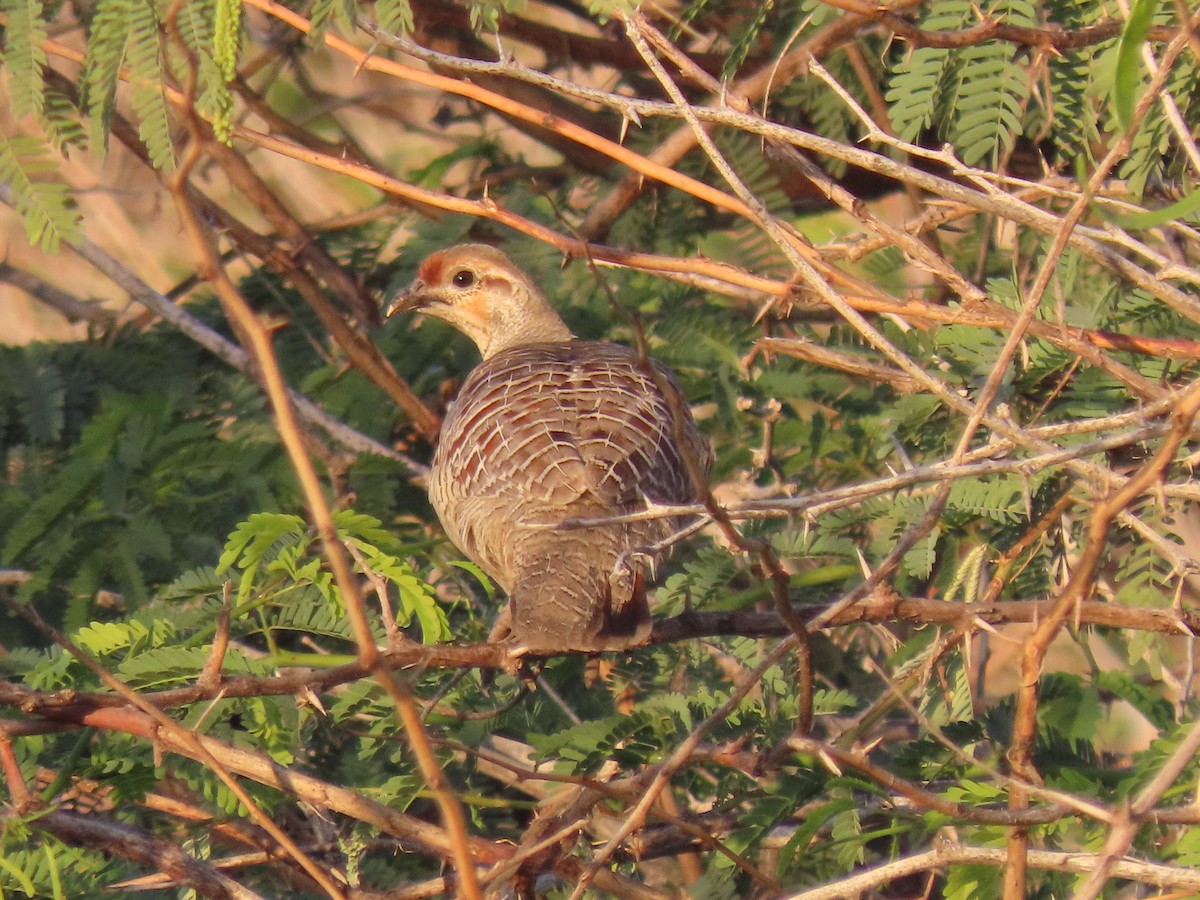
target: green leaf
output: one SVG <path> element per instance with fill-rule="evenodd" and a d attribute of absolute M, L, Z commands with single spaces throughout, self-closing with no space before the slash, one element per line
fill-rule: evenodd
<path fill-rule="evenodd" d="M 0 854 L 0 869 L 8 873 L 18 884 L 28 897 L 36 897 L 38 893 L 37 889 L 32 881 L 12 862 L 6 860 L 4 856 Z"/>
<path fill-rule="evenodd" d="M 956 64 L 956 57 L 948 48 L 917 48 L 903 59 L 890 78 L 886 94 L 893 131 L 905 141 L 917 141 L 922 131 L 933 125 L 935 113 L 944 99 L 950 77 Z M 961 0 L 953 0 L 929 5 L 927 14 L 922 19 L 921 26 L 928 30 L 956 30 L 964 26 L 974 15 L 973 4 Z"/>
<path fill-rule="evenodd" d="M 325 34 L 332 25 L 337 23 L 347 32 L 353 31 L 353 25 L 356 8 L 355 0 L 315 0 L 309 15 L 312 26 L 308 35 L 309 42 L 319 45 L 324 39 Z"/>
<path fill-rule="evenodd" d="M 943 893 L 945 900 L 973 900 L 980 897 L 995 896 L 999 893 L 1000 881 L 998 868 L 992 866 L 972 865 L 957 865 L 949 867 L 946 876 L 946 881 Z"/>
<path fill-rule="evenodd" d="M 906 572 L 913 577 L 919 580 L 926 580 L 932 572 L 936 558 L 936 546 L 940 532 L 940 528 L 935 528 L 915 543 L 903 558 L 903 565 Z"/>
<path fill-rule="evenodd" d="M 7 564 L 17 564 L 28 548 L 51 529 L 55 523 L 70 507 L 80 505 L 99 482 L 105 468 L 104 461 L 84 457 L 77 459 L 61 467 L 57 473 L 58 485 L 34 501 L 9 529 L 0 556 Z"/>
<path fill-rule="evenodd" d="M 1119 40 L 1113 94 L 1113 108 L 1121 129 L 1128 129 L 1132 121 L 1138 94 L 1142 85 L 1141 53 L 1154 17 L 1162 0 L 1135 0 Z"/>
<path fill-rule="evenodd" d="M 259 564 L 276 541 L 287 535 L 300 535 L 306 532 L 307 527 L 303 519 L 296 515 L 279 513 L 257 513 L 238 525 L 227 541 L 216 570 L 218 575 L 227 571 L 236 564 L 240 568 L 247 570 Z"/>
<path fill-rule="evenodd" d="M 488 599 L 494 599 L 496 595 L 496 588 L 492 581 L 482 569 L 474 563 L 468 560 L 455 560 L 450 562 L 450 565 L 463 570 L 474 576 L 482 586 Z"/>
<path fill-rule="evenodd" d="M 63 241 L 74 245 L 82 239 L 81 222 L 71 200 L 68 186 L 60 180 L 57 164 L 48 158 L 46 143 L 32 136 L 9 136 L 0 130 L 0 182 L 8 182 L 15 196 L 15 210 L 22 218 L 27 238 L 31 244 L 49 253 L 57 253 Z"/>
<path fill-rule="evenodd" d="M 414 26 L 413 14 L 409 0 L 378 0 L 375 7 L 375 13 L 379 28 L 388 32 L 410 34 Z"/>
<path fill-rule="evenodd" d="M 236 64 L 236 54 L 230 46 L 225 47 L 226 58 L 220 64 L 216 58 L 216 4 L 207 0 L 187 0 L 178 5 L 176 20 L 178 31 L 197 65 L 195 71 L 198 76 L 200 92 L 196 102 L 197 111 L 213 125 L 214 133 L 222 142 L 228 139 L 228 127 L 232 121 L 233 99 L 226 76 L 231 60 Z M 221 27 L 227 45 L 231 39 L 240 40 L 242 25 L 239 13 L 226 9 Z M 189 72 L 176 65 L 174 75 L 179 80 L 187 79 Z M 232 28 L 234 14 L 239 17 L 236 28 Z"/>
<path fill-rule="evenodd" d="M 1099 673 L 1096 679 L 1096 685 L 1099 689 L 1108 691 L 1125 700 L 1147 718 L 1154 727 L 1160 730 L 1167 730 L 1175 725 L 1175 711 L 1171 702 L 1152 686 L 1140 684 L 1129 672 L 1112 670 Z"/>
<path fill-rule="evenodd" d="M 91 23 L 80 81 L 80 107 L 89 116 L 92 147 L 101 155 L 106 151 L 117 85 L 132 22 L 131 5 L 135 0 L 98 0 Z"/>
<path fill-rule="evenodd" d="M 213 568 L 206 567 L 191 570 L 182 574 L 170 584 L 160 590 L 158 599 L 166 601 L 173 601 L 191 599 L 197 597 L 212 596 L 220 593 L 224 581 Z"/>
<path fill-rule="evenodd" d="M 0 10 L 6 17 L 3 52 L 0 57 L 8 74 L 7 83 L 10 111 L 14 117 L 33 115 L 39 119 L 43 116 L 45 89 L 43 72 L 47 64 L 47 57 L 43 45 L 47 37 L 44 6 L 40 0 L 0 0 Z"/>
<path fill-rule="evenodd" d="M 1160 208 L 1142 213 L 1125 216 L 1112 217 L 1121 228 L 1138 230 L 1153 228 L 1174 221 L 1182 219 L 1200 210 L 1200 191 L 1191 191 L 1179 200 Z"/>
<path fill-rule="evenodd" d="M 174 166 L 175 153 L 171 135 L 171 127 L 164 91 L 164 71 L 160 61 L 159 21 L 153 0 L 130 0 L 130 30 L 128 56 L 132 85 L 132 104 L 139 122 L 139 135 L 149 151 L 152 165 L 158 169 L 170 170 Z"/>
<path fill-rule="evenodd" d="M 73 637 L 76 643 L 88 652 L 98 656 L 108 655 L 120 650 L 130 649 L 137 643 L 145 641 L 150 635 L 149 628 L 137 621 L 128 623 L 110 622 L 95 622 L 77 631 Z"/>
<path fill-rule="evenodd" d="M 1018 64 L 1010 47 L 1000 41 L 987 41 L 963 49 L 959 55 L 960 69 L 951 135 L 964 162 L 972 166 L 987 161 L 992 165 L 1012 147 L 1014 141 L 1022 132 L 1022 105 L 1029 92 L 1029 74 Z M 1036 26 L 1034 8 L 1023 0 L 1007 0 L 993 7 L 991 14 L 1010 24 L 1021 26 Z"/>
<path fill-rule="evenodd" d="M 45 92 L 42 125 L 51 148 L 63 155 L 71 148 L 83 149 L 87 144 L 87 135 L 83 126 L 79 109 L 73 100 L 60 91 L 50 88 Z"/>
<path fill-rule="evenodd" d="M 390 545 L 396 543 L 391 533 L 382 527 L 382 523 L 377 517 L 357 512 L 352 509 L 342 509 L 333 513 L 334 523 L 340 538 L 344 540 L 353 537 L 372 545 Z"/>

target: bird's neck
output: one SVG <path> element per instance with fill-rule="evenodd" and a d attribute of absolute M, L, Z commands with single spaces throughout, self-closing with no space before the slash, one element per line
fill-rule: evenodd
<path fill-rule="evenodd" d="M 508 317 L 501 315 L 493 317 L 486 347 L 480 344 L 482 358 L 487 359 L 507 350 L 531 344 L 550 342 L 564 342 L 574 340 L 575 336 L 545 299 L 539 296 L 531 303 Z"/>

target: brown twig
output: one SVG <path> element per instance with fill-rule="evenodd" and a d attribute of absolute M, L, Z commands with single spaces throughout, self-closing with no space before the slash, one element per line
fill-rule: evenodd
<path fill-rule="evenodd" d="M 821 887 L 805 890 L 791 895 L 790 900 L 835 900 L 858 895 L 915 873 L 930 872 L 957 865 L 980 865 L 1001 868 L 1007 863 L 1004 851 L 997 848 L 964 846 L 949 844 L 889 862 Z M 1160 865 L 1136 860 L 1122 860 L 1114 866 L 1113 875 L 1128 880 L 1191 893 L 1200 888 L 1200 875 L 1192 868 Z M 1031 850 L 1028 855 L 1030 867 L 1052 871 L 1082 874 L 1089 873 L 1096 860 L 1093 854 L 1074 852 Z"/>
<path fill-rule="evenodd" d="M 1088 531 L 1088 545 L 1051 616 L 1041 623 L 1024 647 L 1013 738 L 1009 754 L 1016 776 L 1033 784 L 1039 780 L 1032 761 L 1037 725 L 1038 686 L 1044 654 L 1072 607 L 1086 597 L 1107 540 L 1106 535 L 1113 518 L 1160 476 L 1191 429 L 1200 395 L 1200 386 L 1193 385 L 1180 399 L 1173 416 L 1173 427 L 1152 459 L 1133 478 L 1094 508 Z M 1031 322 L 1072 233 L 1106 174 L 1127 156 L 1138 126 L 1165 83 L 1173 61 L 1186 46 L 1187 38 L 1179 35 L 1168 48 L 1164 63 L 1135 107 L 1133 119 L 1099 164 L 1071 209 L 1066 213 L 1024 302 L 1020 322 Z M 1005 871 L 1004 890 L 1005 900 L 1020 900 L 1025 894 L 1025 862 L 1028 849 L 1028 832 L 1015 828 L 1009 835 L 1009 861 Z M 1024 327 L 1010 335 L 1001 357 L 1005 369 L 1024 332 Z M 1005 372 L 999 362 L 990 374 L 984 393 L 998 390 Z M 1028 802 L 1027 793 L 1015 785 L 1010 794 L 1010 805 L 1017 810 Z"/>
<path fill-rule="evenodd" d="M 222 605 L 217 617 L 214 635 L 208 658 L 197 679 L 197 684 L 205 688 L 213 688 L 220 684 L 222 677 L 221 673 L 229 641 L 230 620 L 232 608 L 232 580 L 226 580 L 222 586 Z"/>
<path fill-rule="evenodd" d="M 308 455 L 272 345 L 270 333 L 247 304 L 224 269 L 211 239 L 192 207 L 186 187 L 190 173 L 206 148 L 223 158 L 225 154 L 196 114 L 187 117 L 191 142 L 170 185 L 190 240 L 202 257 L 202 271 L 213 287 L 228 317 L 245 342 L 274 413 L 277 430 L 300 483 L 314 525 L 341 596 L 355 636 L 359 661 L 393 698 L 421 770 L 439 803 L 451 842 L 460 894 L 470 900 L 481 897 L 462 807 L 446 785 L 445 776 L 432 753 L 417 707 L 410 694 L 396 682 L 389 670 L 380 664 L 380 656 L 370 629 L 364 603 L 314 466 Z M 170 23 L 173 36 L 181 48 L 187 46 Z M 191 66 L 189 92 L 194 89 L 195 67 Z"/>
<path fill-rule="evenodd" d="M 588 868 L 575 886 L 570 900 L 579 900 L 599 871 L 607 862 L 620 844 L 631 834 L 642 827 L 649 812 L 669 783 L 674 774 L 687 764 L 691 754 L 711 730 L 726 719 L 752 689 L 757 686 L 764 673 L 795 647 L 796 639 L 793 634 L 778 643 L 750 673 L 733 687 L 727 700 L 695 728 L 684 741 L 663 760 L 638 803 L 631 809 L 613 835 L 595 854 Z"/>
<path fill-rule="evenodd" d="M 113 675 L 59 631 L 49 626 L 33 608 L 17 605 L 0 596 L 0 602 L 32 624 L 99 678 L 101 682 L 114 691 L 129 708 L 123 711 L 95 710 L 94 716 L 115 715 L 127 721 L 130 716 L 144 720 L 141 729 L 143 735 L 163 743 L 174 742 L 184 752 L 206 764 L 247 809 L 253 821 L 269 833 L 322 889 L 332 898 L 343 897 L 342 889 L 264 812 L 237 780 L 233 778 L 230 770 L 205 747 L 203 738 L 179 724 Z"/>
<path fill-rule="evenodd" d="M 450 861 L 453 855 L 453 842 L 444 829 L 333 783 L 281 765 L 264 752 L 253 751 L 212 738 L 186 733 L 169 733 L 158 727 L 150 716 L 130 708 L 96 708 L 79 716 L 62 709 L 52 715 L 54 721 L 72 723 L 156 741 L 164 752 L 175 753 L 258 782 L 310 803 L 371 825 L 402 842 L 405 846 Z M 470 844 L 471 853 L 481 862 L 492 862 L 505 858 L 511 851 L 499 844 L 472 837 Z M 277 842 L 279 828 L 271 821 L 265 829 Z M 318 867 L 319 883 L 323 883 L 324 869 Z M 286 847 L 292 840 L 285 835 L 281 846 Z"/>
<path fill-rule="evenodd" d="M 72 249 L 128 293 L 130 299 L 144 306 L 164 321 L 232 367 L 246 374 L 252 373 L 249 358 L 243 349 L 231 342 L 145 283 L 122 262 L 89 240 L 85 240 Z M 342 445 L 360 453 L 371 453 L 387 457 L 402 464 L 413 474 L 415 482 L 421 483 L 427 475 L 426 467 L 362 434 L 329 415 L 305 397 L 289 388 L 289 393 L 300 415 L 308 422 L 320 428 Z M 0 183 L 0 201 L 11 207 L 14 201 L 10 188 Z"/>
<path fill-rule="evenodd" d="M 32 273 L 17 268 L 0 260 L 0 282 L 4 282 L 16 287 L 40 302 L 54 309 L 61 314 L 70 322 L 86 321 L 96 325 L 108 326 L 116 322 L 116 316 L 98 303 L 85 301 L 45 281 Z"/>
<path fill-rule="evenodd" d="M 131 825 L 107 821 L 63 810 L 50 810 L 39 815 L 36 826 L 69 845 L 91 847 L 146 866 L 157 872 L 165 872 L 178 884 L 188 886 L 202 896 L 227 900 L 263 900 L 262 896 L 222 873 L 218 868 L 187 853 L 173 841 L 156 836 L 145 830 Z"/>
<path fill-rule="evenodd" d="M 33 810 L 38 804 L 37 799 L 28 788 L 20 764 L 14 752 L 10 735 L 4 724 L 0 722 L 0 772 L 3 772 L 11 803 L 16 813 L 22 815 Z"/>
<path fill-rule="evenodd" d="M 1183 739 L 1156 773 L 1150 783 L 1145 786 L 1132 801 L 1122 805 L 1116 820 L 1110 824 L 1105 843 L 1086 879 L 1077 887 L 1074 896 L 1078 900 L 1092 900 L 1102 892 L 1106 883 L 1120 867 L 1123 858 L 1136 836 L 1139 826 L 1145 821 L 1160 798 L 1171 787 L 1187 765 L 1191 764 L 1200 748 L 1200 721 L 1195 721 Z"/>
<path fill-rule="evenodd" d="M 1057 599 L 1025 598 L 986 605 L 902 596 L 880 590 L 853 607 L 830 617 L 822 627 L 828 630 L 857 624 L 899 622 L 964 629 L 980 622 L 992 628 L 1042 621 L 1052 611 Z M 156 707 L 164 710 L 213 699 L 288 695 L 311 691 L 317 694 L 360 679 L 370 674 L 357 662 L 318 671 L 298 669 L 271 676 L 226 676 L 218 687 L 194 685 L 141 694 Z M 695 611 L 673 618 L 656 620 L 650 641 L 654 645 L 719 636 L 784 637 L 790 632 L 776 611 L 743 611 L 709 612 Z M 1131 607 L 1096 601 L 1084 601 L 1077 610 L 1079 625 L 1178 635 L 1200 634 L 1200 612 L 1148 607 Z M 490 644 L 425 645 L 409 642 L 382 655 L 386 666 L 397 669 L 450 669 L 485 668 L 503 670 L 508 663 L 504 651 Z M 0 706 L 24 710 L 30 716 L 81 716 L 92 710 L 123 708 L 128 701 L 117 695 L 70 690 L 35 691 L 10 682 L 0 682 Z M 795 606 L 797 613 L 814 618 L 829 607 L 821 605 Z M 40 733 L 38 728 L 14 721 L 7 726 L 12 734 Z"/>
<path fill-rule="evenodd" d="M 888 7 L 858 0 L 823 0 L 829 5 L 855 12 L 884 26 L 915 47 L 964 48 L 995 40 L 1057 52 L 1073 50 L 1106 42 L 1118 36 L 1124 24 L 1120 19 L 1110 18 L 1076 30 L 1053 27 L 1040 28 L 1014 25 L 988 16 L 975 25 L 960 30 L 934 31 L 922 29 L 906 19 L 891 12 Z M 1147 33 L 1148 41 L 1167 43 L 1179 36 L 1179 30 L 1166 26 L 1155 26 Z"/>
<path fill-rule="evenodd" d="M 803 734 L 811 730 L 813 715 L 812 654 L 807 627 L 803 620 L 793 613 L 788 595 L 789 576 L 768 541 L 761 539 L 748 539 L 734 524 L 723 508 L 717 503 L 705 479 L 693 460 L 685 459 L 691 480 L 708 514 L 735 547 L 757 558 L 764 574 L 770 580 L 772 598 L 781 617 L 789 626 L 796 641 L 797 679 L 799 684 L 797 726 Z M 793 242 L 766 212 L 766 207 L 736 174 L 696 119 L 687 115 L 689 105 L 678 87 L 655 57 L 646 40 L 646 33 L 661 38 L 640 13 L 619 12 L 629 38 L 639 55 L 671 99 L 682 110 L 699 143 L 738 198 L 767 229 L 783 250 L 799 264 L 800 252 L 793 246 Z M 671 396 L 676 444 L 684 446 L 683 411 L 675 408 L 681 402 L 678 397 Z"/>

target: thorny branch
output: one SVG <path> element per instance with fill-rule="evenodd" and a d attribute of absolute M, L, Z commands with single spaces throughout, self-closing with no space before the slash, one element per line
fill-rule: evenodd
<path fill-rule="evenodd" d="M 172 188 L 193 246 L 249 353 L 206 329 L 90 243 L 79 252 L 158 315 L 233 365 L 261 377 L 357 634 L 358 662 L 332 669 L 255 678 L 221 676 L 220 655 L 195 686 L 157 692 L 99 694 L 39 692 L 0 682 L 0 703 L 25 716 L 0 730 L 0 758 L 18 811 L 34 803 L 10 748 L 13 738 L 88 725 L 155 740 L 167 751 L 206 760 L 223 778 L 234 772 L 355 818 L 456 866 L 454 889 L 478 896 L 477 863 L 500 878 L 545 855 L 580 895 L 591 882 L 660 897 L 656 890 L 621 880 L 606 868 L 654 818 L 687 832 L 698 827 L 666 806 L 679 774 L 694 767 L 740 764 L 735 750 L 710 752 L 701 742 L 760 686 L 760 675 L 808 633 L 872 622 L 940 625 L 963 637 L 1021 622 L 1034 628 L 1023 649 L 1011 762 L 1024 785 L 1038 784 L 1032 762 L 1040 684 L 1050 643 L 1071 624 L 1192 636 L 1200 622 L 1188 608 L 1132 608 L 1092 599 L 1115 524 L 1134 529 L 1182 575 L 1200 568 L 1192 550 L 1155 533 L 1141 520 L 1148 497 L 1179 505 L 1200 495 L 1180 457 L 1194 436 L 1200 386 L 1180 389 L 1166 363 L 1200 359 L 1200 343 L 1186 338 L 1147 338 L 1057 321 L 1044 302 L 1059 256 L 1071 249 L 1193 321 L 1200 321 L 1196 268 L 1130 228 L 1084 220 L 1097 207 L 1130 211 L 1110 170 L 1125 155 L 1132 132 L 1115 137 L 1085 186 L 1048 174 L 1038 181 L 965 165 L 952 152 L 898 141 L 818 61 L 836 46 L 870 29 L 883 29 L 915 47 L 960 48 L 997 40 L 1052 53 L 1113 39 L 1123 23 L 1109 19 L 1084 29 L 1022 28 L 982 14 L 979 22 L 955 32 L 924 31 L 906 13 L 916 4 L 837 0 L 843 15 L 775 60 L 751 59 L 752 74 L 723 83 L 713 78 L 714 60 L 671 42 L 641 14 L 625 14 L 621 66 L 645 69 L 669 96 L 665 102 L 597 88 L 526 66 L 501 51 L 498 62 L 464 58 L 358 23 L 379 44 L 369 49 L 330 31 L 322 39 L 332 53 L 402 86 L 464 98 L 631 173 L 574 227 L 556 228 L 509 210 L 499 201 L 422 188 L 300 129 L 284 129 L 244 82 L 240 92 L 271 126 L 236 123 L 237 151 L 213 143 L 187 89 L 166 94 L 188 118 L 192 144 Z M 304 447 L 298 416 L 356 452 L 390 455 L 420 478 L 424 467 L 347 429 L 283 384 L 266 331 L 224 271 L 210 220 L 294 282 L 355 360 L 385 385 L 426 435 L 435 430 L 432 416 L 334 306 L 323 301 L 321 281 L 361 320 L 372 317 L 368 299 L 313 242 L 308 227 L 277 200 L 239 148 L 245 145 L 344 176 L 425 210 L 457 212 L 535 237 L 570 256 L 634 268 L 727 295 L 744 308 L 762 310 L 771 333 L 759 342 L 757 364 L 783 353 L 937 399 L 960 420 L 959 443 L 940 461 L 853 484 L 643 512 L 630 517 L 690 514 L 720 522 L 733 546 L 759 555 L 775 586 L 775 611 L 689 612 L 654 624 L 653 644 L 717 635 L 783 638 L 680 747 L 617 791 L 599 781 L 579 785 L 560 817 L 526 833 L 538 839 L 520 850 L 471 834 L 401 669 L 507 668 L 511 662 L 487 644 L 422 647 L 402 640 L 382 654 L 373 646 L 354 575 L 334 535 L 327 500 Z M 209 699 L 326 691 L 372 675 L 389 695 L 445 823 L 440 829 L 250 753 L 166 724 L 162 711 Z M 948 844 L 799 896 L 842 896 L 911 873 L 964 862 L 1007 867 L 1009 896 L 1022 893 L 1026 867 L 1093 872 L 1085 893 L 1114 876 L 1181 889 L 1196 887 L 1187 871 L 1122 859 L 1142 822 L 1196 822 L 1195 809 L 1159 805 L 1200 740 L 1196 726 L 1129 807 L 1101 803 L 1093 818 L 1110 826 L 1102 854 L 1050 854 L 1030 847 L 1025 828 L 1089 812 L 1084 807 L 1034 806 L 1014 781 L 1008 807 L 956 804 L 871 762 L 871 747 L 844 751 L 800 734 L 789 741 L 789 751 L 853 768 L 913 809 L 1009 827 L 1008 852 Z M 961 479 L 1059 471 L 1066 484 L 1057 502 L 980 576 L 981 604 L 896 596 L 887 585 L 906 553 L 938 524 L 950 490 Z M 770 547 L 747 539 L 734 522 L 791 516 L 806 521 L 900 491 L 931 501 L 926 512 L 862 581 L 823 606 L 792 604 L 788 574 Z M 775 256 L 755 272 L 715 259 L 656 255 L 596 244 L 653 183 L 687 194 L 723 216 L 747 223 L 772 240 Z M 1022 423 L 995 403 L 1014 360 L 1036 339 L 1123 384 L 1140 403 L 1119 414 L 1050 424 Z M 1050 243 L 1016 310 L 1004 307 L 956 269 L 925 239 L 978 216 L 1041 234 Z M 775 156 L 862 229 L 853 242 L 814 246 L 753 193 L 712 136 L 723 131 L 760 137 Z M 913 360 L 883 328 L 884 323 L 927 329 L 949 324 L 1001 332 L 1006 344 L 980 386 L 962 390 L 935 360 Z M 756 107 L 802 71 L 812 72 L 852 108 L 865 129 L 863 143 L 839 142 L 771 119 Z M 1085 509 L 1088 538 L 1058 595 L 1003 602 L 998 597 L 1024 554 Z M 898 225 L 878 213 L 808 158 L 837 160 L 939 204 Z M 848 263 L 880 246 L 897 247 L 954 302 L 890 294 L 867 281 Z M 194 166 L 213 159 L 278 232 L 278 246 L 247 229 L 195 190 Z M 1165 83 L 1191 36 L 1182 28 L 1154 27 L 1149 39 L 1165 46 L 1160 60 L 1146 48 L 1151 80 L 1138 109 L 1162 102 L 1177 140 L 1197 159 Z M 792 314 L 796 309 L 851 326 L 869 349 L 863 360 L 811 345 Z M 195 888 L 229 888 L 219 872 L 178 859 L 144 835 L 129 835 L 131 849 Z M 109 319 L 55 287 L 4 264 L 0 277 L 71 316 Z M 651 119 L 679 122 L 682 127 L 651 150 L 639 153 L 612 134 Z M 530 85 L 577 105 L 552 116 L 516 98 L 515 84 Z M 676 164 L 698 146 L 728 189 L 682 173 Z M 312 22 L 273 0 L 246 0 L 248 5 L 306 34 Z M 342 892 L 298 846 L 287 853 L 333 897 Z M 591 821 L 602 799 L 620 804 L 620 823 L 602 835 Z M 74 832 L 82 843 L 101 840 L 65 814 L 51 813 L 46 826 Z M 549 38 L 536 22 L 504 16 L 518 36 Z M 560 31 L 594 54 L 615 46 L 613 35 L 586 39 Z M 582 833 L 603 845 L 578 858 L 563 850 Z M 49 38 L 44 48 L 58 59 L 81 60 L 79 50 Z M 1152 376 L 1127 353 L 1164 362 L 1163 374 Z M 1195 242 L 1194 228 L 1167 222 L 1172 239 Z M 399 62 L 380 48 L 421 60 L 435 71 Z M 1143 452 L 1149 460 L 1122 468 L 1115 460 Z M 796 761 L 767 760 L 767 776 Z M 761 884 L 772 882 L 748 863 L 741 867 Z"/>
<path fill-rule="evenodd" d="M 182 219 L 202 260 L 201 270 L 217 292 L 223 306 L 253 358 L 255 370 L 272 405 L 278 431 L 303 490 L 308 508 L 352 625 L 360 663 L 373 674 L 392 699 L 422 773 L 438 801 L 451 842 L 459 892 L 468 899 L 481 897 L 464 817 L 458 797 L 449 789 L 446 777 L 430 749 L 428 737 L 411 692 L 380 661 L 360 591 L 349 562 L 349 556 L 339 540 L 329 504 L 314 465 L 307 452 L 272 345 L 269 331 L 243 298 L 221 264 L 212 235 L 207 233 L 190 202 L 186 189 L 192 169 L 207 147 L 210 153 L 216 145 L 198 115 L 188 119 L 191 142 L 171 186 Z M 324 879 L 319 879 L 332 897 L 341 894 Z M 224 150 L 215 150 L 217 156 L 225 156 Z M 181 46 L 186 43 L 176 34 Z M 194 66 L 190 78 L 195 78 Z"/>

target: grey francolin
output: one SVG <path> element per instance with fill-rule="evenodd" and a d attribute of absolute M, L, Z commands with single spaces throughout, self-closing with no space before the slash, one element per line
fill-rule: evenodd
<path fill-rule="evenodd" d="M 514 645 L 524 652 L 601 651 L 639 646 L 649 635 L 650 619 L 645 590 L 647 570 L 681 522 L 671 517 L 611 521 L 654 505 L 693 503 L 697 495 L 682 454 L 690 454 L 707 476 L 712 454 L 696 427 L 674 379 L 662 365 L 618 344 L 577 340 L 529 277 L 498 249 L 468 243 L 432 254 L 421 263 L 413 284 L 392 303 L 386 314 L 412 309 L 444 320 L 475 341 L 483 360 L 468 376 L 444 421 L 430 477 L 430 499 L 450 539 L 507 592 L 510 606 L 492 633 L 498 639 L 508 627 Z M 563 525 L 568 520 L 588 520 L 586 527 Z M 676 395 L 674 404 L 663 395 L 664 389 Z"/>

